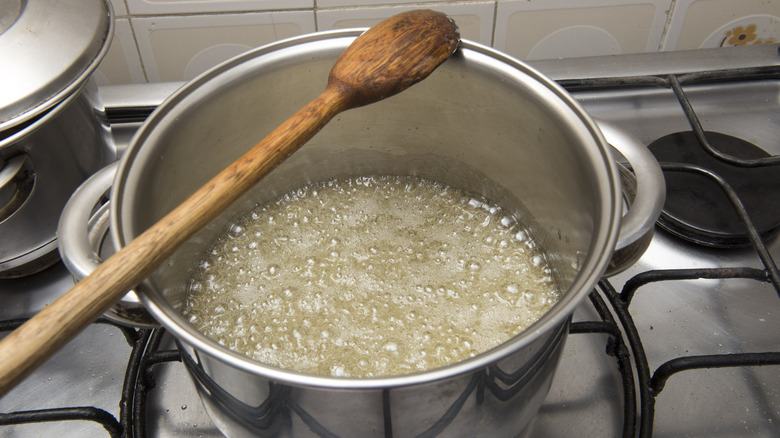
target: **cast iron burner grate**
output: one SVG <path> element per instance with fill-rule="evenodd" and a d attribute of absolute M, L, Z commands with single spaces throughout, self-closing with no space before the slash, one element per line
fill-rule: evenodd
<path fill-rule="evenodd" d="M 751 245 L 750 239 L 740 218 L 732 207 L 727 195 L 714 180 L 698 173 L 666 171 L 665 176 L 667 191 L 663 212 L 658 224 L 667 231 L 691 242 L 713 247 L 743 247 Z M 773 238 L 780 229 L 780 172 L 779 166 L 748 167 L 720 159 L 699 143 L 693 130 L 666 135 L 647 146 L 659 162 L 671 162 L 691 164 L 708 170 L 720 176 L 734 189 L 759 233 L 765 241 Z M 770 157 L 765 151 L 742 139 L 717 132 L 703 132 L 704 137 L 721 152 L 742 160 L 752 160 Z"/>
<path fill-rule="evenodd" d="M 664 362 L 652 374 L 640 336 L 629 310 L 634 295 L 642 287 L 651 283 L 706 279 L 746 279 L 770 283 L 780 298 L 780 272 L 764 242 L 778 232 L 778 184 L 780 156 L 771 156 L 752 144 L 718 133 L 705 132 L 681 85 L 747 79 L 780 79 L 780 67 L 772 67 L 728 70 L 680 75 L 573 80 L 560 84 L 569 90 L 634 87 L 659 87 L 672 89 L 693 131 L 674 134 L 651 146 L 660 162 L 668 184 L 671 176 L 672 207 L 658 223 L 663 227 L 671 227 L 667 222 L 674 222 L 677 183 L 673 180 L 680 176 L 683 182 L 695 177 L 698 184 L 705 184 L 709 195 L 720 199 L 717 214 L 729 217 L 728 233 L 716 228 L 708 232 L 717 238 L 706 243 L 711 246 L 748 245 L 754 248 L 765 269 L 742 267 L 654 270 L 641 273 L 629 279 L 619 293 L 607 279 L 599 281 L 599 289 L 607 299 L 625 333 L 625 343 L 631 349 L 637 380 L 638 413 L 636 417 L 626 414 L 625 421 L 636 419 L 637 435 L 632 430 L 623 436 L 652 437 L 656 401 L 671 376 L 676 373 L 700 369 L 780 365 L 780 352 L 718 354 L 678 357 Z M 692 241 L 689 231 L 669 230 L 675 233 Z M 740 178 L 754 171 L 759 175 L 747 177 L 750 181 L 744 185 Z M 684 149 L 679 152 L 669 151 L 671 143 Z M 765 190 L 772 193 L 766 195 L 752 192 Z M 718 144 L 718 150 L 710 143 Z M 697 157 L 689 160 L 689 154 Z M 743 176 L 733 177 L 732 173 Z"/>

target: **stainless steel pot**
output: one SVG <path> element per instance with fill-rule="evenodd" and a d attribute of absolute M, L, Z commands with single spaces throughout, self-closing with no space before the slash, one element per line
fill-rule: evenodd
<path fill-rule="evenodd" d="M 626 248 L 652 230 L 663 200 L 664 186 L 659 166 L 645 148 L 616 130 L 595 124 L 565 91 L 524 64 L 481 45 L 465 41 L 457 53 L 426 80 L 389 100 L 342 114 L 213 223 L 187 243 L 138 288 L 143 305 L 174 335 L 203 403 L 219 429 L 228 436 L 486 436 L 516 436 L 536 412 L 545 397 L 564 344 L 572 312 L 607 269 L 616 248 Z M 188 271 L 200 254 L 236 218 L 256 205 L 307 183 L 335 177 L 367 174 L 399 174 L 426 177 L 480 194 L 502 205 L 535 230 L 537 242 L 544 246 L 563 294 L 561 301 L 529 329 L 496 348 L 456 364 L 416 374 L 379 378 L 354 379 L 308 375 L 266 366 L 224 348 L 193 329 L 178 313 L 188 286 Z M 114 245 L 121 247 L 148 227 L 321 91 L 331 65 L 360 31 L 346 30 L 307 35 L 260 48 L 226 62 L 187 84 L 159 107 L 139 131 L 123 159 L 111 189 L 110 230 Z M 623 197 L 616 160 L 601 131 L 620 147 L 637 174 L 637 193 L 629 213 L 623 218 Z"/>
<path fill-rule="evenodd" d="M 109 128 L 92 74 L 108 49 L 113 29 L 110 7 L 105 1 L 55 2 L 48 0 L 8 0 L 0 3 L 0 58 L 7 61 L 0 71 L 0 243 L 0 277 L 12 277 L 34 273 L 57 260 L 56 230 L 60 213 L 72 192 L 90 175 L 112 160 Z"/>

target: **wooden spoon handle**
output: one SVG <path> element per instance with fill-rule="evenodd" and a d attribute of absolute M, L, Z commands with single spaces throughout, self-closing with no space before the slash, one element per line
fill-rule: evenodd
<path fill-rule="evenodd" d="M 455 51 L 459 40 L 457 26 L 450 18 L 438 11 L 418 10 L 401 13 L 382 21 L 357 38 L 339 58 L 331 71 L 326 89 L 319 97 L 300 110 L 234 163 L 220 173 L 169 214 L 107 260 L 97 269 L 61 297 L 0 342 L 0 397 L 129 290 L 135 287 L 192 235 L 214 218 L 283 160 L 307 141 L 337 114 L 346 109 L 368 104 L 396 94 L 426 77 Z"/>
<path fill-rule="evenodd" d="M 4 395 L 17 383 L 104 312 L 114 303 L 148 276 L 183 243 L 220 213 L 264 176 L 312 137 L 337 114 L 347 108 L 346 100 L 335 87 L 329 86 L 319 97 L 300 110 L 227 168 L 222 171 L 162 219 L 101 264 L 96 270 L 20 327 L 0 341 L 0 396 Z"/>

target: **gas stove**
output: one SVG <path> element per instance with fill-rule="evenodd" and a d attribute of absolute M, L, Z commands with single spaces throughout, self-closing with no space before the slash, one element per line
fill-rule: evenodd
<path fill-rule="evenodd" d="M 561 362 L 543 407 L 519 437 L 583 436 L 588 437 L 780 437 L 780 281 L 776 262 L 780 257 L 777 175 L 780 169 L 780 45 L 539 61 L 531 65 L 567 88 L 592 116 L 625 129 L 657 153 L 669 185 L 670 204 L 658 224 L 650 246 L 640 261 L 619 275 L 603 280 L 576 312 Z M 45 436 L 76 437 L 221 437 L 203 409 L 170 337 L 161 329 L 136 331 L 101 318 L 0 401 L 0 435 L 12 437 Z M 45 271 L 24 278 L 0 280 L 0 330 L 7 332 L 69 288 L 74 280 L 60 262 Z M 144 118 L 181 83 L 107 86 L 101 89 L 119 156 Z M 680 150 L 692 141 L 697 152 L 703 139 L 717 151 L 726 137 L 741 140 L 728 148 L 727 169 L 718 169 L 738 193 L 730 198 L 708 167 L 710 160 L 679 164 Z M 732 199 L 743 199 L 751 225 L 746 227 Z M 754 186 L 744 182 L 753 171 L 763 172 Z M 672 205 L 672 198 L 693 210 Z M 716 199 L 719 210 L 706 210 Z"/>

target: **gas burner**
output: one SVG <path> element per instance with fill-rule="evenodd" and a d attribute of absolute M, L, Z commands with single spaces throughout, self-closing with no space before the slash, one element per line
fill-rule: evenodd
<path fill-rule="evenodd" d="M 750 246 L 749 237 L 727 196 L 715 181 L 702 175 L 688 172 L 665 172 L 667 194 L 663 212 L 658 222 L 661 227 L 674 235 L 695 243 L 711 247 L 726 248 Z M 702 147 L 693 132 L 686 131 L 667 135 L 650 144 L 649 148 L 659 162 L 674 162 L 697 165 L 715 173 L 727 181 L 739 196 L 747 212 L 763 239 L 767 240 L 780 231 L 780 188 L 780 172 L 776 166 L 744 167 L 728 163 L 713 156 Z M 716 132 L 704 132 L 708 142 L 721 152 L 742 159 L 756 159 L 770 156 L 764 150 L 742 139 Z"/>

